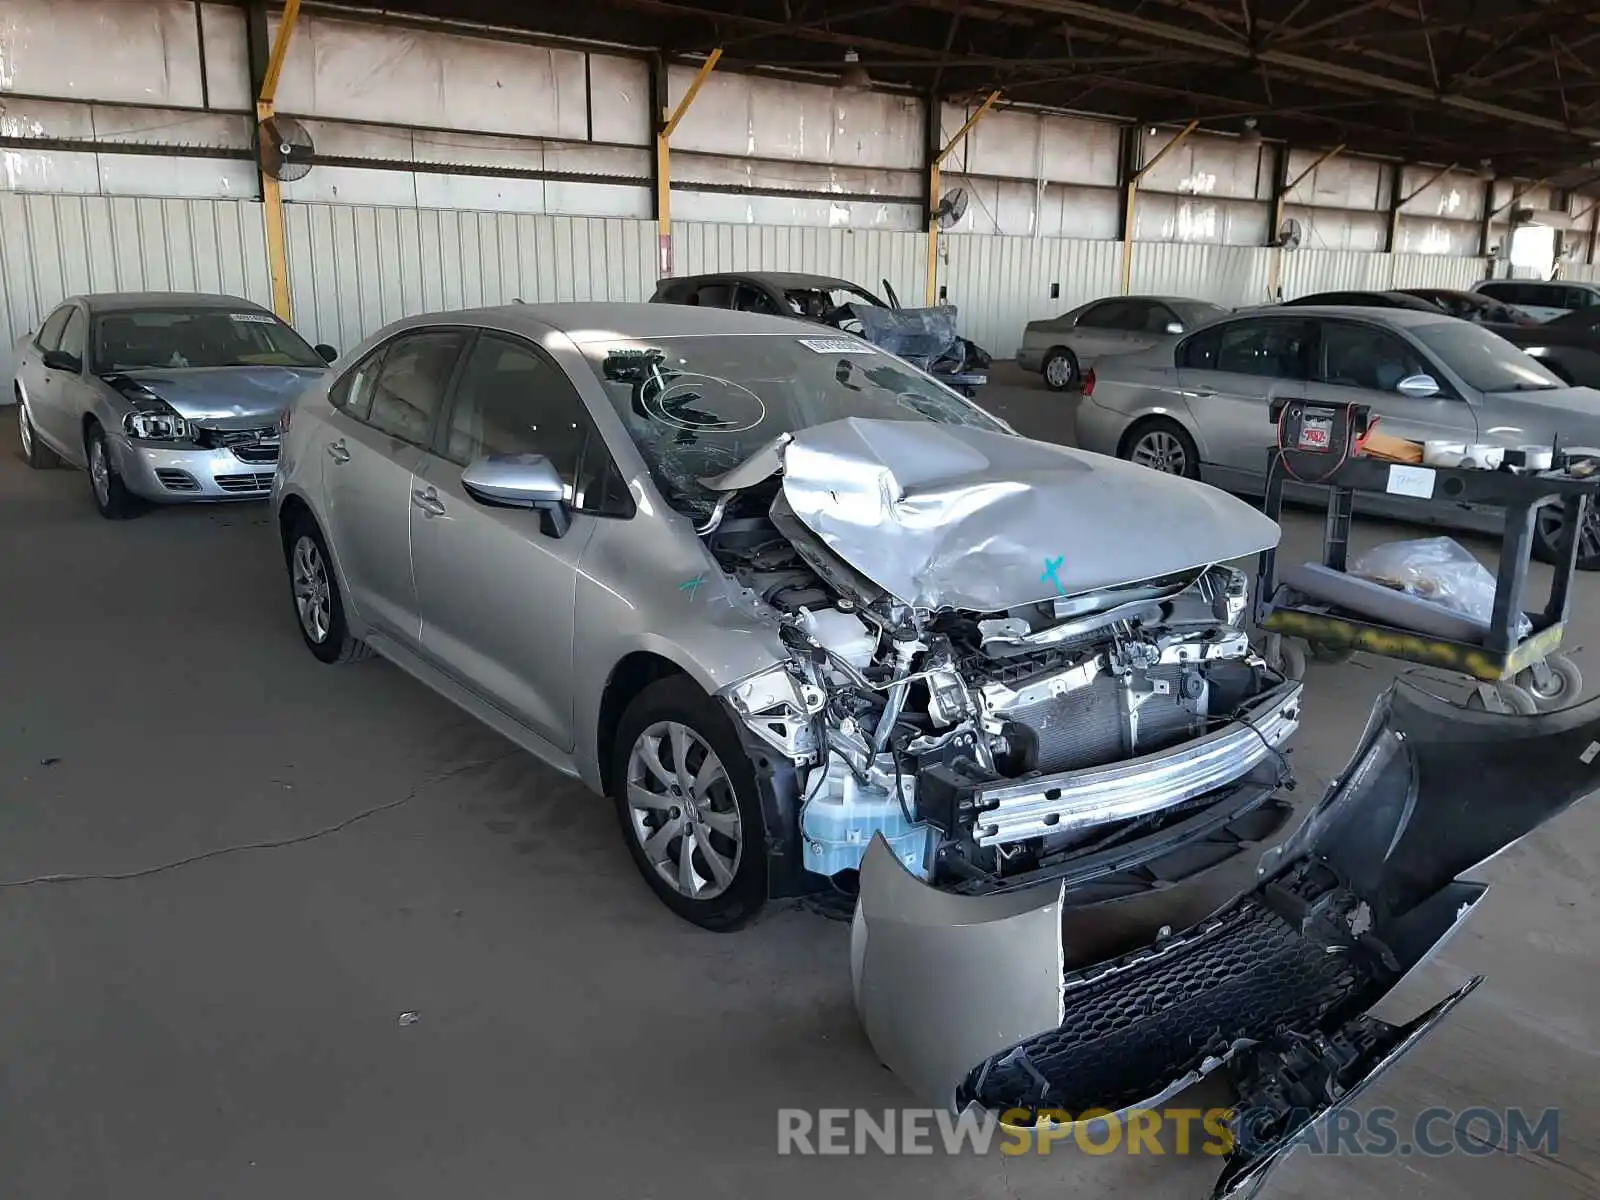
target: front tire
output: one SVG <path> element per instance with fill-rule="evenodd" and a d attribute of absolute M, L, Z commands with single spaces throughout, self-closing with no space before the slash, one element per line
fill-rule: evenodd
<path fill-rule="evenodd" d="M 655 682 L 640 692 L 624 711 L 612 749 L 611 789 L 629 853 L 650 888 L 674 913 L 705 929 L 726 933 L 747 924 L 765 904 L 768 889 L 764 826 L 753 767 L 731 723 L 716 702 L 687 677 L 675 676 Z"/>
<path fill-rule="evenodd" d="M 37 470 L 49 469 L 58 465 L 60 460 L 56 454 L 41 443 L 32 422 L 26 399 L 19 386 L 15 390 L 18 412 L 18 425 L 23 459 L 30 468 Z"/>
<path fill-rule="evenodd" d="M 324 538 L 313 520 L 303 514 L 292 523 L 285 538 L 285 546 L 292 600 L 300 633 L 307 647 L 318 660 L 329 665 L 358 661 L 370 656 L 371 650 L 365 643 L 351 636 L 347 624 L 342 597 Z"/>
<path fill-rule="evenodd" d="M 1074 353 L 1069 349 L 1058 347 L 1048 352 L 1042 365 L 1041 373 L 1046 384 L 1052 391 L 1063 392 L 1074 390 L 1081 386 L 1081 374 L 1080 365 Z"/>
<path fill-rule="evenodd" d="M 85 436 L 85 450 L 92 498 L 101 516 L 110 520 L 123 520 L 140 514 L 144 508 L 143 503 L 127 489 L 116 467 L 103 428 L 97 423 L 90 423 Z"/>
<path fill-rule="evenodd" d="M 1119 446 L 1118 456 L 1155 470 L 1192 479 L 1200 478 L 1198 450 L 1192 438 L 1180 424 L 1167 418 L 1152 418 L 1136 423 L 1124 436 Z"/>

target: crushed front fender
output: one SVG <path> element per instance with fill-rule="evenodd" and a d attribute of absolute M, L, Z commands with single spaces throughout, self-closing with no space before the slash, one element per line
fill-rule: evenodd
<path fill-rule="evenodd" d="M 877 843 L 865 858 L 851 947 L 857 1009 L 878 1056 L 927 1102 L 957 1111 L 969 1109 L 1094 1119 L 1156 1104 L 1208 1074 L 1227 1078 L 1241 1122 L 1214 1196 L 1250 1197 L 1306 1129 L 1343 1106 L 1426 1035 L 1478 984 L 1474 979 L 1413 1021 L 1394 1026 L 1370 1012 L 1460 927 L 1487 890 L 1474 869 L 1600 786 L 1600 701 L 1537 717 L 1466 711 L 1401 683 L 1380 697 L 1350 763 L 1286 843 L 1263 856 L 1254 886 L 1196 921 L 1177 921 L 1177 890 L 1145 906 L 1141 936 L 1119 935 L 1117 954 L 1098 952 L 1084 932 L 1123 920 L 1116 903 L 1074 909 L 1059 886 L 976 898 L 940 894 L 910 874 Z"/>

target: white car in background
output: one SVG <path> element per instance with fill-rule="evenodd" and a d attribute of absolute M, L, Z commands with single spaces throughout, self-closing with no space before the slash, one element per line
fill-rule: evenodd
<path fill-rule="evenodd" d="M 1085 373 L 1102 357 L 1143 351 L 1172 341 L 1200 325 L 1225 314 L 1228 310 L 1206 301 L 1168 296 L 1121 296 L 1092 301 L 1051 319 L 1029 322 L 1016 358 L 1021 369 L 1040 372 L 1051 390 L 1066 391 L 1079 388 Z"/>
<path fill-rule="evenodd" d="M 1502 279 L 1480 281 L 1471 289 L 1477 293 L 1505 303 L 1541 322 L 1548 322 L 1576 310 L 1600 307 L 1600 285 L 1583 281 Z"/>

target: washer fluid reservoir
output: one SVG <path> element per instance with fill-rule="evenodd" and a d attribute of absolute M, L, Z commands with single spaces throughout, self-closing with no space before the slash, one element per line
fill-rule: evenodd
<path fill-rule="evenodd" d="M 858 670 L 865 670 L 871 663 L 878 644 L 878 634 L 857 615 L 834 608 L 814 611 L 802 608 L 798 615 L 798 623 L 815 641 Z"/>

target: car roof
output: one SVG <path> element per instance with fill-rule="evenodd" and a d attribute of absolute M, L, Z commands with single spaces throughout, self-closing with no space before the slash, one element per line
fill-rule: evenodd
<path fill-rule="evenodd" d="M 793 272 L 721 272 L 694 276 L 668 277 L 658 280 L 658 287 L 676 283 L 721 281 L 766 283 L 783 290 L 839 289 L 844 288 L 863 291 L 868 290 L 861 285 L 834 277 Z"/>
<path fill-rule="evenodd" d="M 1473 290 L 1481 291 L 1482 286 L 1510 284 L 1520 286 L 1531 286 L 1543 288 L 1554 288 L 1577 287 L 1592 290 L 1600 290 L 1600 286 L 1594 282 L 1585 280 L 1559 279 L 1550 280 L 1536 279 L 1506 279 L 1499 278 L 1482 280 L 1475 284 Z"/>
<path fill-rule="evenodd" d="M 1241 311 L 1234 316 L 1280 315 L 1287 319 L 1305 316 L 1327 316 L 1353 318 L 1381 324 L 1389 324 L 1409 328 L 1457 321 L 1458 319 L 1440 311 L 1433 312 L 1407 308 L 1389 308 L 1361 305 L 1269 305 Z M 1294 314 L 1282 313 L 1283 307 L 1295 307 Z"/>
<path fill-rule="evenodd" d="M 93 313 L 150 309 L 177 308 L 243 308 L 255 311 L 270 311 L 251 301 L 225 294 L 170 292 L 131 292 L 127 293 L 95 293 L 79 295 L 73 298 L 84 303 Z"/>
<path fill-rule="evenodd" d="M 412 327 L 440 324 L 464 324 L 520 332 L 535 338 L 552 331 L 563 333 L 578 344 L 621 339 L 643 339 L 681 336 L 791 334 L 801 331 L 816 337 L 817 326 L 813 322 L 734 310 L 656 303 L 577 302 L 545 304 L 519 304 L 416 315 L 389 328 Z"/>
<path fill-rule="evenodd" d="M 1214 302 L 1195 297 L 1172 295 L 1144 294 L 1133 294 L 1102 297 L 1086 303 L 1085 307 L 1089 304 L 1094 304 L 1111 301 L 1141 301 L 1168 304 L 1201 304 L 1217 308 L 1223 308 Z"/>

